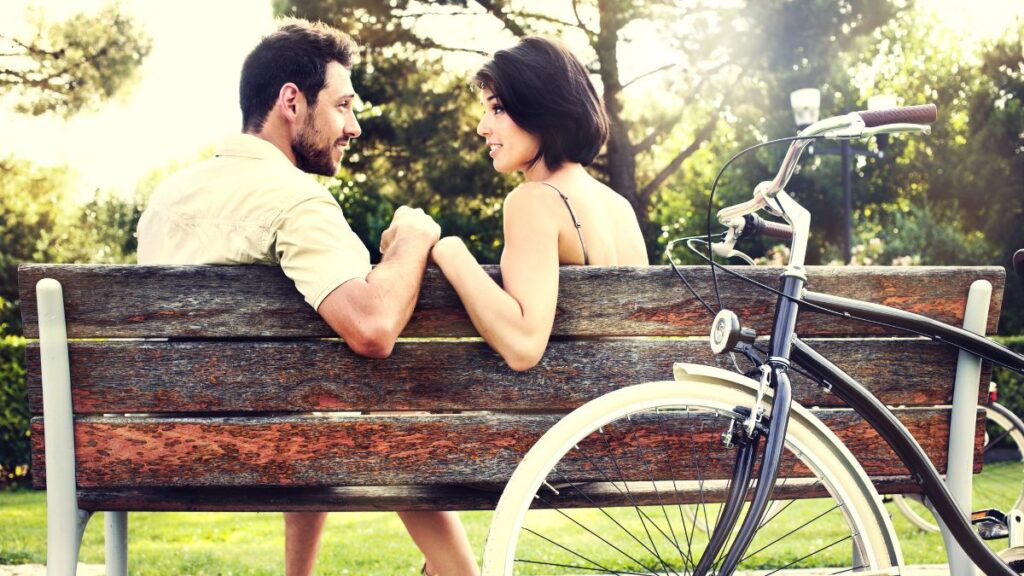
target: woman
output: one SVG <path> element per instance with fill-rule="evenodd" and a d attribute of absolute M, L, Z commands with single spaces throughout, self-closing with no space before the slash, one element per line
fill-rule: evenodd
<path fill-rule="evenodd" d="M 514 370 L 521 371 L 537 365 L 546 347 L 553 325 L 558 289 L 559 265 L 647 266 L 647 252 L 632 206 L 621 196 L 591 176 L 584 168 L 593 161 L 608 137 L 608 118 L 584 67 L 561 43 L 530 36 L 511 49 L 499 51 L 474 77 L 485 110 L 476 130 L 485 140 L 495 169 L 501 173 L 521 172 L 526 181 L 509 193 L 504 202 L 504 248 L 501 259 L 502 287 L 486 274 L 458 236 L 442 238 L 430 254 L 457 292 L 477 330 Z"/>

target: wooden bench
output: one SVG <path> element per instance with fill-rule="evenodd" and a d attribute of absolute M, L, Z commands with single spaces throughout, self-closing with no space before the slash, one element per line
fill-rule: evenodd
<path fill-rule="evenodd" d="M 277 268 L 252 266 L 145 267 L 141 266 L 29 265 L 20 268 L 20 290 L 26 337 L 40 338 L 36 283 L 47 277 L 60 282 L 68 342 L 65 354 L 58 337 L 43 337 L 47 366 L 42 366 L 39 340 L 27 346 L 27 368 L 32 421 L 33 485 L 50 489 L 50 554 L 49 562 L 73 566 L 82 527 L 90 511 L 251 511 L 489 509 L 522 455 L 561 416 L 590 399 L 622 386 L 672 378 L 673 362 L 719 363 L 706 342 L 711 319 L 668 268 L 563 268 L 553 338 L 540 365 L 526 372 L 514 373 L 476 335 L 458 299 L 437 269 L 428 269 L 416 312 L 389 360 L 367 360 L 349 352 Z M 941 471 L 946 468 L 950 405 L 957 352 L 944 345 L 822 315 L 804 313 L 796 331 L 893 407 Z M 809 289 L 883 303 L 960 324 L 969 283 L 982 278 L 994 286 L 987 329 L 996 329 L 1004 280 L 1002 268 L 808 268 Z M 864 422 L 815 385 L 797 374 L 794 381 L 795 402 L 819 408 L 820 417 L 848 444 L 882 492 L 913 491 L 917 486 L 887 446 Z M 775 297 L 720 275 L 724 302 L 761 335 L 769 330 Z M 124 565 L 125 514 L 108 514 L 108 532 L 118 541 L 108 562 Z M 712 294 L 706 267 L 683 269 L 702 294 Z M 980 472 L 984 417 L 978 412 L 973 470 Z M 775 286 L 780 269 L 747 269 L 757 279 Z M 62 354 L 69 360 L 69 385 L 56 365 Z M 59 319 L 60 297 L 43 314 Z M 70 444 L 46 459 L 60 442 L 56 430 Z M 494 491 L 466 488 L 483 483 L 496 487 Z M 58 486 L 67 502 L 56 504 Z M 70 407 L 59 404 L 70 393 Z"/>

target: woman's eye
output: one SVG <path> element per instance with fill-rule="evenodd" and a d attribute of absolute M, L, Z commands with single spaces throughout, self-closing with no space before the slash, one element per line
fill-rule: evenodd
<path fill-rule="evenodd" d="M 495 114 L 500 114 L 505 112 L 504 108 L 500 106 L 496 106 L 492 109 Z"/>

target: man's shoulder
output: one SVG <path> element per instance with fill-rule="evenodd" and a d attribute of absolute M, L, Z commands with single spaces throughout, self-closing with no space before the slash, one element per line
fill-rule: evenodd
<path fill-rule="evenodd" d="M 328 188 L 312 176 L 294 167 L 266 160 L 213 157 L 169 175 L 158 184 L 150 199 L 150 205 L 175 203 L 187 197 L 197 200 L 216 202 L 222 196 L 224 201 L 265 204 L 286 210 L 290 207 L 313 199 L 334 200 Z"/>

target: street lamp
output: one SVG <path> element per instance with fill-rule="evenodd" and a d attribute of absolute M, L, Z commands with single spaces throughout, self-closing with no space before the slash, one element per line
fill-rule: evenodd
<path fill-rule="evenodd" d="M 849 140 L 843 138 L 837 147 L 822 147 L 808 146 L 807 151 L 811 154 L 840 154 L 843 192 L 844 230 L 844 263 L 850 264 L 852 253 L 852 232 L 851 159 L 854 154 L 879 159 L 884 156 L 883 150 L 887 144 L 887 137 L 878 137 L 878 152 L 851 145 Z M 820 107 L 820 90 L 813 88 L 805 88 L 793 91 L 790 96 L 795 122 L 798 128 L 802 130 L 819 119 Z M 868 99 L 868 110 L 896 108 L 896 96 L 876 95 Z"/>

